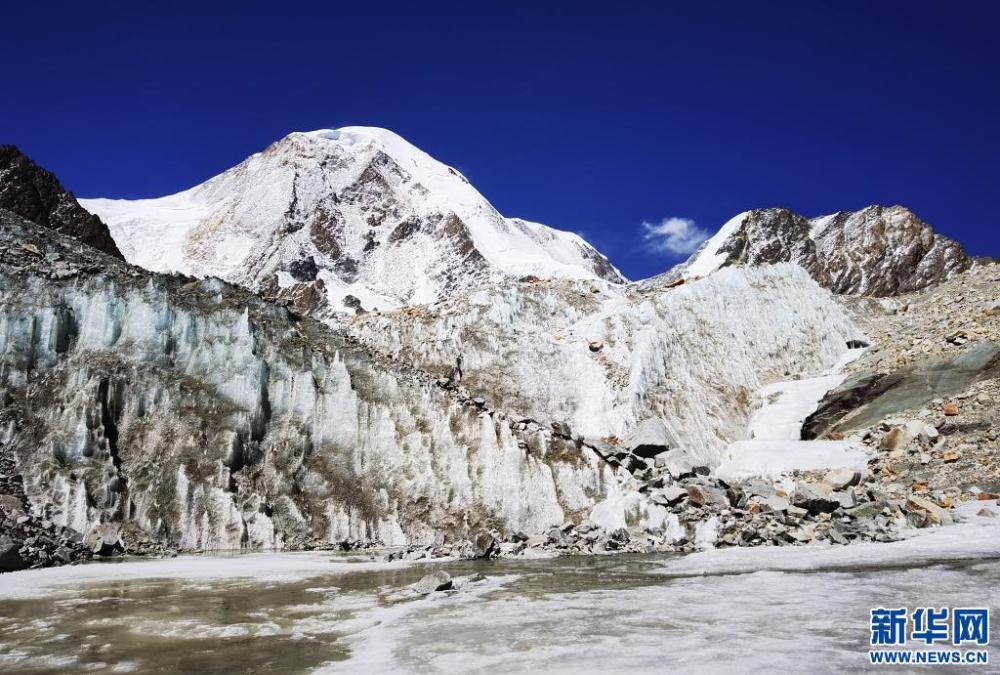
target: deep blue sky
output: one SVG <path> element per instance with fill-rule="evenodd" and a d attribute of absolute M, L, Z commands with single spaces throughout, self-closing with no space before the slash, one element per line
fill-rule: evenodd
<path fill-rule="evenodd" d="M 181 190 L 220 172 L 290 131 L 357 124 L 389 127 L 438 158 L 459 168 L 503 212 L 583 233 L 633 279 L 658 273 L 677 259 L 643 249 L 641 222 L 683 216 L 712 231 L 737 211 L 781 204 L 810 216 L 874 203 L 903 203 L 976 254 L 1000 255 L 997 199 L 1000 189 L 1000 61 L 996 41 L 1000 2 L 540 3 L 493 3 L 497 8 L 381 1 L 364 3 L 114 3 L 89 2 L 7 3 L 2 11 L 0 141 L 18 145 L 80 196 L 149 197 Z"/>

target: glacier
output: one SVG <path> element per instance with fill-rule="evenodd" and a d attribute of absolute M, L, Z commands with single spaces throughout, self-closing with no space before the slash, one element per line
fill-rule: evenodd
<path fill-rule="evenodd" d="M 645 419 L 662 418 L 682 448 L 695 457 L 714 465 L 729 442 L 741 439 L 756 404 L 753 394 L 766 384 L 828 369 L 847 352 L 846 342 L 863 334 L 838 302 L 797 265 L 781 264 L 766 267 L 724 268 L 703 279 L 677 286 L 664 283 L 617 285 L 566 280 L 545 280 L 497 285 L 432 305 L 358 316 L 347 326 L 363 343 L 447 379 L 460 369 L 462 386 L 496 406 L 529 419 L 562 421 L 585 438 L 623 439 Z"/>
<path fill-rule="evenodd" d="M 629 526 L 669 541 L 687 536 L 674 516 L 642 495 L 633 475 L 606 462 L 585 439 L 600 437 L 611 443 L 649 417 L 662 418 L 685 450 L 715 464 L 727 443 L 741 437 L 756 404 L 751 394 L 765 383 L 835 364 L 858 331 L 835 299 L 795 265 L 723 270 L 707 279 L 673 288 L 625 287 L 596 280 L 534 280 L 490 286 L 435 305 L 366 314 L 335 328 L 269 303 L 216 278 L 158 275 L 120 263 L 60 236 L 43 238 L 23 220 L 3 228 L 0 285 L 0 379 L 8 402 L 0 422 L 3 446 L 13 452 L 26 478 L 25 490 L 38 515 L 95 537 L 168 543 L 184 550 L 298 547 L 309 541 L 437 544 L 471 538 L 477 531 L 540 533 L 567 522 L 591 521 L 608 530 Z M 446 378 L 461 363 L 458 387 Z"/>

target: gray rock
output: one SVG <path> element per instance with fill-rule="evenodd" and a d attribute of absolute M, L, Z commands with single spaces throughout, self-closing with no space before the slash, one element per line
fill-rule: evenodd
<path fill-rule="evenodd" d="M 907 498 L 905 507 L 907 511 L 911 511 L 915 510 L 924 512 L 927 516 L 929 522 L 936 525 L 951 524 L 953 520 L 949 511 L 939 506 L 930 500 L 915 495 L 911 495 Z"/>
<path fill-rule="evenodd" d="M 610 533 L 603 543 L 605 550 L 621 550 L 630 542 L 630 536 L 627 530 L 622 528 L 620 528 Z"/>
<path fill-rule="evenodd" d="M 775 495 L 776 491 L 772 483 L 767 481 L 756 478 L 752 478 L 743 482 L 742 487 L 745 492 L 751 495 L 755 495 L 766 498 Z"/>
<path fill-rule="evenodd" d="M 625 440 L 624 445 L 636 456 L 646 458 L 652 458 L 678 446 L 675 438 L 661 418 L 648 418 L 639 424 Z"/>
<path fill-rule="evenodd" d="M 773 511 L 787 511 L 791 505 L 789 500 L 775 494 L 768 497 L 764 500 L 764 504 L 769 507 Z"/>
<path fill-rule="evenodd" d="M 839 469 L 834 469 L 828 472 L 824 477 L 823 482 L 829 485 L 835 490 L 841 490 L 849 486 L 854 486 L 859 484 L 861 480 L 861 473 L 852 469 L 843 468 Z"/>
<path fill-rule="evenodd" d="M 694 484 L 687 486 L 687 493 L 689 501 L 698 506 L 714 505 L 723 508 L 728 508 L 730 504 L 725 492 L 718 488 L 710 486 Z"/>
<path fill-rule="evenodd" d="M 850 509 L 856 506 L 858 501 L 855 492 L 852 488 L 848 488 L 847 490 L 830 495 L 831 498 L 839 502 L 842 509 Z"/>
<path fill-rule="evenodd" d="M 551 427 L 554 435 L 558 437 L 569 439 L 572 437 L 572 431 L 568 424 L 564 422 L 552 422 Z"/>
<path fill-rule="evenodd" d="M 415 592 L 424 595 L 434 592 L 449 590 L 453 588 L 453 583 L 449 574 L 442 570 L 438 570 L 425 576 L 415 583 L 411 585 L 411 589 Z"/>
<path fill-rule="evenodd" d="M 882 510 L 883 504 L 879 502 L 865 502 L 864 504 L 859 504 L 849 511 L 852 517 L 861 520 L 870 520 L 879 514 Z"/>
<path fill-rule="evenodd" d="M 673 479 L 677 480 L 696 475 L 696 464 L 693 459 L 684 452 L 680 450 L 673 450 L 663 454 L 662 459 L 662 465 Z"/>
<path fill-rule="evenodd" d="M 904 426 L 907 434 L 927 444 L 931 443 L 939 437 L 939 432 L 935 427 L 918 420 L 913 420 L 908 422 Z"/>
<path fill-rule="evenodd" d="M 680 502 L 688 496 L 687 490 L 676 485 L 670 485 L 657 492 L 654 492 L 651 496 L 652 501 L 659 504 L 667 506 L 672 506 Z"/>
<path fill-rule="evenodd" d="M 840 503 L 836 500 L 823 494 L 811 486 L 804 483 L 799 483 L 791 497 L 790 501 L 795 506 L 804 509 L 810 513 L 814 514 L 823 513 L 831 513 L 840 507 Z"/>
<path fill-rule="evenodd" d="M 122 553 L 124 549 L 122 545 L 117 527 L 109 524 L 96 526 L 88 535 L 86 539 L 85 544 L 94 554 L 102 556 L 110 556 Z"/>
<path fill-rule="evenodd" d="M 839 544 L 844 545 L 849 543 L 848 539 L 840 532 L 836 529 L 830 529 L 828 533 L 831 540 Z"/>
<path fill-rule="evenodd" d="M 5 534 L 0 537 L 0 572 L 7 572 L 25 569 L 28 565 L 19 552 L 20 544 Z"/>

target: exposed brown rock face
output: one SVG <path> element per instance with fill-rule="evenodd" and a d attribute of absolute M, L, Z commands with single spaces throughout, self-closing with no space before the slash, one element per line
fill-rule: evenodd
<path fill-rule="evenodd" d="M 792 262 L 804 267 L 820 284 L 837 294 L 888 296 L 916 291 L 933 286 L 969 269 L 974 263 L 957 242 L 935 233 L 931 227 L 903 206 L 884 207 L 875 205 L 856 212 L 843 211 L 826 218 L 807 219 L 784 208 L 759 209 L 749 212 L 740 228 L 722 245 L 720 251 L 729 255 L 724 265 L 756 265 Z"/>
<path fill-rule="evenodd" d="M 77 239 L 117 258 L 124 259 L 106 225 L 96 216 L 81 207 L 74 196 L 64 188 L 55 176 L 36 164 L 13 145 L 2 145 L 0 149 L 0 208 L 6 209 L 42 226 L 50 228 Z"/>

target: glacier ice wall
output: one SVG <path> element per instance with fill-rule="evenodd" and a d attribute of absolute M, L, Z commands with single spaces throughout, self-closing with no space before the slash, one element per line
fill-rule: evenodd
<path fill-rule="evenodd" d="M 26 480 L 26 491 L 38 514 L 86 533 L 117 528 L 125 541 L 157 541 L 192 550 L 290 546 L 312 539 L 373 541 L 389 545 L 454 540 L 483 529 L 535 533 L 587 513 L 617 479 L 599 456 L 536 425 L 517 424 L 507 415 L 461 399 L 426 376 L 377 357 L 321 323 L 293 316 L 213 278 L 200 281 L 150 274 L 121 266 L 100 271 L 73 263 L 60 280 L 51 279 L 52 260 L 40 260 L 29 269 L 8 259 L 19 244 L 0 242 L 0 353 L 0 450 L 12 452 Z"/>
<path fill-rule="evenodd" d="M 622 287 L 605 284 L 554 280 L 504 284 L 430 306 L 361 316 L 350 327 L 364 343 L 444 377 L 461 378 L 461 385 L 497 406 L 526 418 L 565 421 L 573 430 L 588 436 L 621 438 L 648 416 L 664 418 L 682 447 L 703 460 L 715 463 L 726 444 L 741 437 L 751 413 L 752 393 L 768 382 L 826 369 L 846 351 L 846 342 L 861 333 L 835 299 L 798 266 L 785 264 L 765 267 L 726 268 L 707 278 L 677 286 L 644 284 Z"/>

